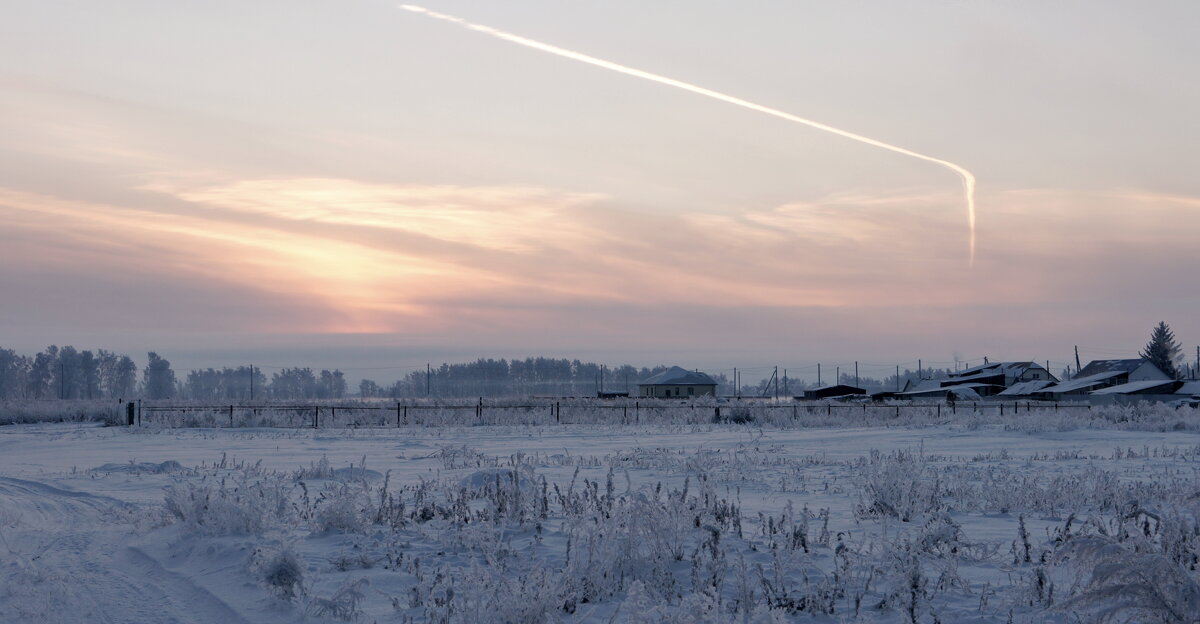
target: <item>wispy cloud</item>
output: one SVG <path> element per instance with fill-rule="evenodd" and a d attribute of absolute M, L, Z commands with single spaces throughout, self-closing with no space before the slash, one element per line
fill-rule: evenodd
<path fill-rule="evenodd" d="M 1033 327 L 1055 325 L 1030 317 L 1046 309 L 1056 319 L 1120 297 L 1161 298 L 1163 289 L 1195 290 L 1198 284 L 1165 283 L 1165 275 L 1200 275 L 1200 262 L 1191 250 L 1200 225 L 1193 199 L 1123 192 L 1106 195 L 1035 189 L 988 195 L 987 248 L 973 272 L 953 253 L 964 227 L 953 213 L 954 193 L 901 192 L 878 195 L 839 195 L 803 202 L 726 212 L 656 213 L 630 210 L 611 197 L 530 186 L 437 186 L 381 184 L 331 178 L 276 178 L 201 185 L 159 182 L 143 186 L 143 193 L 193 208 L 167 212 L 0 189 L 0 215 L 14 244 L 0 249 L 0 262 L 36 259 L 43 267 L 105 283 L 114 275 L 135 273 L 148 283 L 187 283 L 208 293 L 228 287 L 250 302 L 239 331 L 410 333 L 447 341 L 494 332 L 554 341 L 568 337 L 646 334 L 673 338 L 721 325 L 713 319 L 744 319 L 748 324 L 720 341 L 750 340 L 821 320 L 824 335 L 852 335 L 852 326 L 881 334 L 902 329 L 910 335 L 967 335 L 1019 319 Z M 191 301 L 171 313 L 180 328 L 203 325 L 204 305 Z"/>

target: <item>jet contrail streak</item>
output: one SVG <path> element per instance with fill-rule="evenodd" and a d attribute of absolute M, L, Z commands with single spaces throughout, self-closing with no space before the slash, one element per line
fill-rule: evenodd
<path fill-rule="evenodd" d="M 416 5 L 402 4 L 403 9 L 453 23 L 513 43 L 570 59 L 684 90 L 741 107 L 770 115 L 904 155 L 940 165 L 951 170 L 961 178 L 967 204 L 969 239 L 969 262 L 973 267 L 976 247 L 975 178 L 972 173 L 957 164 L 791 114 L 786 112 L 695 85 L 533 40 L 487 26 L 473 23 L 458 17 L 432 11 Z"/>

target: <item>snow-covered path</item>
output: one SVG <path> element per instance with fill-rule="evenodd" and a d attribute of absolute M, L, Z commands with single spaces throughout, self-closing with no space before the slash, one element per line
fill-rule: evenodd
<path fill-rule="evenodd" d="M 63 489 L 32 480 L 0 477 L 0 507 L 3 511 L 3 544 L 0 599 L 7 608 L 0 610 L 0 622 L 46 622 L 157 623 L 216 622 L 240 624 L 261 619 L 250 620 L 186 576 L 164 568 L 162 564 L 136 545 L 130 507 L 125 503 L 107 497 Z"/>

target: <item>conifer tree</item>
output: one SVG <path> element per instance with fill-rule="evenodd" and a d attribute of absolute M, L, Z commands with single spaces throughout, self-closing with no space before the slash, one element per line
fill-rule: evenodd
<path fill-rule="evenodd" d="M 1154 329 L 1150 340 L 1140 355 L 1149 361 L 1170 377 L 1174 379 L 1179 378 L 1179 373 L 1174 363 L 1180 359 L 1182 349 L 1166 322 L 1160 322 Z"/>

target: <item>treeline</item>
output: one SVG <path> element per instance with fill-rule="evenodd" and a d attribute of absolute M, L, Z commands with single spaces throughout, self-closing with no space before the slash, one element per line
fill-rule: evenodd
<path fill-rule="evenodd" d="M 668 366 L 638 367 L 627 365 L 613 367 L 577 360 L 531 357 L 523 360 L 481 359 L 469 363 L 446 364 L 427 370 L 414 371 L 389 386 L 383 386 L 372 380 L 362 380 L 359 390 L 360 396 L 397 398 L 426 396 L 463 398 L 470 397 L 546 395 L 551 396 L 594 396 L 599 392 L 627 392 L 636 395 L 638 382 L 666 370 Z M 920 371 L 905 370 L 899 375 L 890 375 L 882 379 L 862 377 L 858 380 L 860 386 L 871 392 L 895 389 L 910 380 L 945 378 L 950 370 L 926 368 Z M 722 396 L 775 396 L 775 380 L 765 379 L 736 389 L 731 377 L 722 372 L 710 375 L 718 384 L 717 393 Z M 800 379 L 780 377 L 778 384 L 780 395 L 797 394 L 811 385 Z M 852 384 L 856 381 L 853 374 L 842 373 L 840 383 Z"/>
<path fill-rule="evenodd" d="M 132 357 L 103 350 L 78 350 L 72 346 L 51 346 L 32 356 L 18 354 L 14 350 L 0 348 L 0 400 L 91 399 L 145 399 L 224 400 L 277 399 L 284 400 L 342 398 L 347 395 L 347 384 L 343 372 L 298 367 L 282 369 L 268 377 L 257 367 L 246 366 L 191 370 L 183 378 L 179 378 L 168 360 L 153 352 L 148 353 L 146 364 L 140 371 Z"/>
<path fill-rule="evenodd" d="M 0 399 L 90 399 L 135 397 L 140 391 L 137 366 L 128 356 L 101 350 L 95 352 L 88 350 L 80 351 L 71 346 L 61 347 L 52 346 L 33 356 L 21 355 L 12 350 L 0 348 Z"/>
<path fill-rule="evenodd" d="M 639 381 L 663 371 L 669 367 L 638 368 L 630 365 L 612 367 L 576 360 L 533 357 L 520 360 L 482 358 L 470 363 L 446 364 L 426 370 L 413 371 L 389 386 L 383 386 L 372 380 L 362 380 L 358 393 L 365 398 L 378 397 L 398 398 L 431 396 L 452 398 L 543 395 L 554 396 L 595 396 L 598 391 L 636 393 Z M 729 385 L 722 374 L 714 378 L 721 384 Z"/>
<path fill-rule="evenodd" d="M 624 365 L 613 367 L 578 360 L 535 357 L 514 360 L 483 358 L 468 363 L 448 364 L 411 372 L 391 383 L 365 379 L 352 392 L 342 370 L 316 370 L 305 367 L 285 368 L 267 375 L 260 367 L 248 366 L 197 369 L 178 376 L 168 360 L 154 352 L 147 353 L 146 365 L 140 370 L 131 357 L 103 350 L 79 350 L 72 346 L 51 346 L 31 357 L 0 347 L 0 399 L 172 399 L 210 401 L 339 399 L 351 396 L 374 398 L 544 396 L 594 396 L 600 391 L 637 393 L 637 383 L 665 370 L 667 366 L 639 367 Z M 894 390 L 910 380 L 946 377 L 950 370 L 905 370 L 899 376 L 891 375 L 883 379 L 860 377 L 856 383 L 868 391 Z M 712 374 L 719 395 L 774 396 L 776 383 L 769 379 L 735 388 L 730 377 L 723 373 Z M 779 378 L 779 395 L 797 394 L 809 385 L 800 379 Z M 841 372 L 839 383 L 855 384 L 854 374 Z"/>

